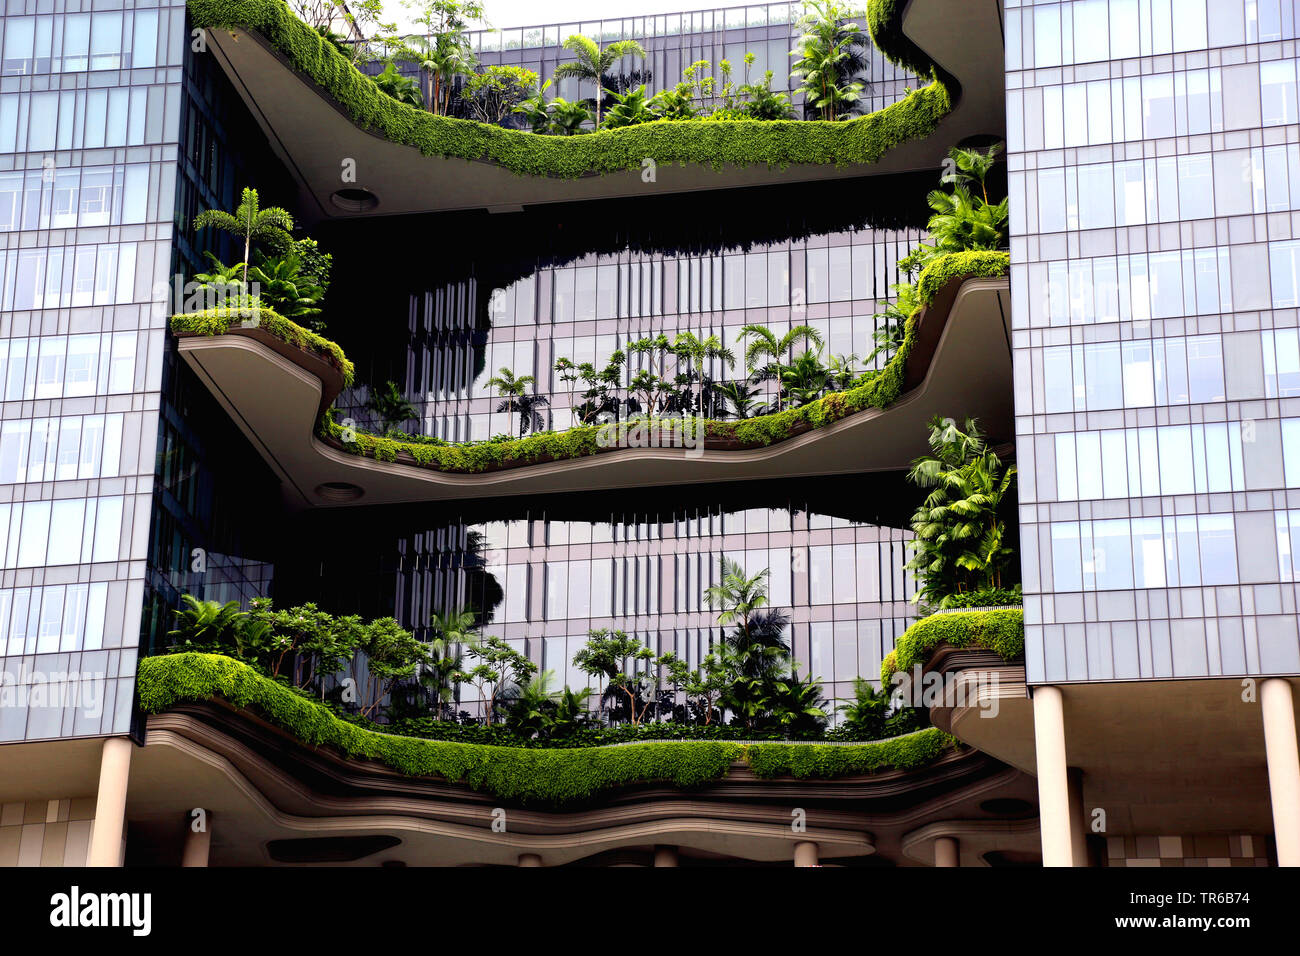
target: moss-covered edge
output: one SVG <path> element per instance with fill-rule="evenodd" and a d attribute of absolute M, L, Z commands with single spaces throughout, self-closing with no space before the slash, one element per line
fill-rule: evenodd
<path fill-rule="evenodd" d="M 195 28 L 253 30 L 275 47 L 293 69 L 311 80 L 340 105 L 354 123 L 393 142 L 414 147 L 424 155 L 494 162 L 519 175 L 572 179 L 586 175 L 641 169 L 648 158 L 659 164 L 694 164 L 719 169 L 725 166 L 849 165 L 874 163 L 896 145 L 930 135 L 953 106 L 949 88 L 938 79 L 885 108 L 850 121 L 660 121 L 573 137 L 547 136 L 433 114 L 395 101 L 292 13 L 283 0 L 187 0 Z M 934 67 L 902 34 L 895 0 L 868 0 L 869 20 L 886 56 L 929 79 Z"/>
<path fill-rule="evenodd" d="M 412 442 L 351 430 L 345 443 L 343 427 L 327 417 L 319 425 L 322 435 L 338 440 L 350 452 L 382 462 L 397 462 L 399 454 L 409 455 L 416 465 L 450 473 L 475 473 L 545 461 L 567 460 L 590 456 L 607 447 L 621 445 L 622 432 L 647 426 L 637 422 L 617 424 L 620 442 L 601 432 L 605 426 L 579 426 L 561 431 L 540 433 L 509 441 L 442 445 Z M 866 408 L 884 409 L 901 395 L 907 361 L 915 344 L 918 311 L 907 322 L 903 343 L 887 365 L 855 387 L 830 394 L 801 407 L 742 421 L 704 421 L 705 440 L 730 441 L 747 448 L 770 446 L 808 428 L 822 428 Z M 996 251 L 973 251 L 940 256 L 917 279 L 921 309 L 930 304 L 939 290 L 953 278 L 1003 277 L 1009 268 L 1009 254 Z M 260 309 L 260 327 L 290 343 L 320 354 L 342 371 L 348 384 L 352 382 L 352 366 L 338 345 L 304 329 L 266 309 Z M 172 331 L 216 336 L 247 320 L 247 314 L 236 310 L 217 310 L 172 316 Z M 650 428 L 664 432 L 698 427 L 694 420 L 664 419 L 651 421 Z"/>
<path fill-rule="evenodd" d="M 349 386 L 354 382 L 354 366 L 338 344 L 281 316 L 271 308 L 259 305 L 244 308 L 219 307 L 171 316 L 170 326 L 173 333 L 212 336 L 225 334 L 233 328 L 258 328 L 288 344 L 321 357 L 341 373 L 345 384 Z"/>
<path fill-rule="evenodd" d="M 1008 608 L 977 611 L 950 612 L 931 615 L 916 622 L 908 628 L 882 663 L 881 678 L 883 685 L 889 686 L 895 672 L 909 672 L 916 664 L 924 664 L 934 649 L 944 643 L 960 648 L 981 649 L 995 652 L 1005 661 L 1024 659 L 1024 621 L 1023 608 Z"/>
<path fill-rule="evenodd" d="M 932 79 L 937 76 L 934 61 L 905 35 L 902 29 L 902 14 L 909 0 L 869 0 L 866 12 L 866 22 L 873 43 L 890 62 L 923 78 Z"/>
<path fill-rule="evenodd" d="M 140 708 L 147 714 L 161 713 L 181 702 L 221 698 L 239 708 L 254 708 L 258 715 L 309 745 L 335 747 L 347 757 L 375 760 L 405 775 L 441 777 L 516 803 L 557 805 L 587 800 L 609 790 L 637 783 L 662 782 L 686 789 L 724 778 L 733 762 L 745 760 L 759 777 L 838 777 L 891 769 L 910 770 L 927 764 L 957 742 L 934 727 L 887 741 L 848 745 L 806 743 L 746 745 L 727 741 L 670 741 L 569 749 L 529 749 L 432 740 L 382 734 L 348 723 L 317 703 L 260 674 L 246 664 L 219 655 L 184 653 L 146 658 L 139 662 L 138 692 Z"/>

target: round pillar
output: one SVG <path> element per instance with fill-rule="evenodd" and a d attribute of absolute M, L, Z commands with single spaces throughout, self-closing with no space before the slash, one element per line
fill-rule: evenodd
<path fill-rule="evenodd" d="M 196 832 L 194 828 L 194 818 L 192 814 L 187 817 L 185 841 L 183 846 L 181 867 L 209 867 L 212 817 L 211 813 L 205 810 L 202 815 L 204 827 Z"/>
<path fill-rule="evenodd" d="M 1282 678 L 1267 678 L 1260 683 L 1260 699 L 1263 722 L 1270 793 L 1278 866 L 1300 866 L 1300 755 L 1298 751 L 1293 692 L 1290 682 Z"/>
<path fill-rule="evenodd" d="M 122 865 L 125 812 L 132 744 L 127 737 L 116 737 L 105 739 L 102 750 L 99 783 L 87 862 L 91 867 L 117 867 Z"/>
<path fill-rule="evenodd" d="M 794 867 L 818 867 L 818 845 L 814 842 L 802 841 L 796 843 L 794 847 Z"/>
<path fill-rule="evenodd" d="M 935 867 L 959 867 L 959 850 L 957 838 L 951 837 L 940 837 L 935 840 L 934 848 L 935 862 Z"/>
<path fill-rule="evenodd" d="M 1070 797 L 1062 694 L 1059 688 L 1049 685 L 1033 687 L 1034 727 L 1043 865 L 1058 867 L 1074 866 L 1074 839 L 1071 826 Z"/>

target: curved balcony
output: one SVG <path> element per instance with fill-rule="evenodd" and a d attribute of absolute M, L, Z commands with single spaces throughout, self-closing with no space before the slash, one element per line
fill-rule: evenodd
<path fill-rule="evenodd" d="M 988 71 L 989 62 L 1002 62 L 1002 40 L 996 5 L 953 0 L 870 0 L 867 21 L 884 55 L 932 82 L 882 110 L 847 122 L 793 121 L 656 122 L 572 137 L 544 136 L 436 115 L 393 101 L 292 14 L 282 0 L 188 0 L 193 26 L 207 29 L 208 44 L 284 164 L 298 180 L 303 220 L 463 209 L 516 210 L 527 204 L 646 195 L 939 168 L 949 146 L 979 135 L 1001 137 L 1005 122 L 1000 71 Z M 345 163 L 357 173 L 354 181 L 341 182 Z"/>
<path fill-rule="evenodd" d="M 564 749 L 509 748 L 386 736 L 344 723 L 311 702 L 225 658 L 221 669 L 203 666 L 198 654 L 141 662 L 140 701 L 149 713 L 145 747 L 134 755 L 127 814 L 133 828 L 162 827 L 193 806 L 204 806 L 214 821 L 213 865 L 248 865 L 294 862 L 514 865 L 525 853 L 547 866 L 595 860 L 618 852 L 651 859 L 653 847 L 670 845 L 686 857 L 715 861 L 789 862 L 797 842 L 816 843 L 822 860 L 852 861 L 879 854 L 887 864 L 916 858 L 914 830 L 934 824 L 997 819 L 990 807 L 1010 801 L 1033 810 L 1033 780 L 975 751 L 954 748 L 934 729 L 888 741 L 863 744 L 745 744 L 727 741 L 691 741 Z M 790 825 L 794 809 L 804 813 L 806 828 L 797 834 Z M 168 842 L 160 838 L 154 851 L 164 856 Z M 504 813 L 505 830 L 491 826 Z"/>
<path fill-rule="evenodd" d="M 1012 404 L 1008 281 L 1004 253 L 964 253 L 936 262 L 918 282 L 925 306 L 909 321 L 904 345 L 885 368 L 859 386 L 777 414 L 741 422 L 710 422 L 674 431 L 655 422 L 640 432 L 616 426 L 571 429 L 494 445 L 452 446 L 404 444 L 347 430 L 323 417 L 351 369 L 323 344 L 290 345 L 274 332 L 285 320 L 240 322 L 239 317 L 175 316 L 173 323 L 181 354 L 282 481 L 291 508 L 395 503 L 899 470 L 926 451 L 927 424 L 934 416 L 976 416 L 996 442 L 1012 437 Z"/>

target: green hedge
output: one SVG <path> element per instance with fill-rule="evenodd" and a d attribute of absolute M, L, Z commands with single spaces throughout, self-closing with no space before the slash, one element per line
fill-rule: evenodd
<path fill-rule="evenodd" d="M 400 452 L 409 454 L 418 465 L 452 473 L 474 473 L 550 460 L 566 460 L 590 456 L 600 451 L 600 426 L 580 426 L 561 431 L 540 433 L 513 440 L 444 445 L 409 442 L 356 431 L 353 442 L 343 445 L 351 452 L 380 461 L 395 462 Z M 841 392 L 834 392 L 804 406 L 741 421 L 704 421 L 706 440 L 738 442 L 747 447 L 764 447 L 780 442 L 806 427 L 816 429 L 838 422 L 852 413 L 870 408 L 884 409 L 902 393 L 906 363 L 914 346 L 918 311 L 907 324 L 903 344 L 883 369 L 866 374 L 859 385 Z M 962 275 L 974 278 L 1007 275 L 1010 254 L 997 251 L 977 251 L 952 254 L 935 259 L 919 276 L 917 285 L 921 307 L 928 305 L 947 282 Z M 342 440 L 344 429 L 328 417 L 321 424 L 322 434 Z M 671 431 L 684 427 L 681 419 L 652 420 L 652 427 Z M 620 437 L 638 424 L 623 422 L 616 425 Z"/>
<path fill-rule="evenodd" d="M 786 777 L 827 779 L 871 773 L 889 769 L 910 770 L 924 766 L 958 745 L 958 740 L 936 728 L 932 727 L 897 738 L 854 745 L 832 746 L 801 745 L 794 743 L 755 744 L 749 746 L 746 758 L 755 775 L 764 778 Z"/>
<path fill-rule="evenodd" d="M 745 744 L 723 741 L 646 742 L 619 746 L 564 749 L 534 749 L 448 742 L 378 733 L 341 720 L 322 705 L 232 659 L 216 655 L 185 653 L 145 658 L 139 664 L 138 697 L 144 713 L 158 714 L 182 702 L 221 698 L 238 707 L 254 709 L 260 716 L 311 746 L 332 746 L 348 757 L 375 760 L 409 776 L 437 776 L 515 803 L 556 805 L 584 801 L 608 791 L 635 783 L 664 782 L 685 789 L 724 778 L 733 762 L 745 759 L 759 776 L 830 777 L 859 774 L 891 768 L 914 769 L 935 758 L 953 742 L 933 727 L 901 738 L 859 745 L 807 744 Z"/>
<path fill-rule="evenodd" d="M 869 0 L 866 12 L 867 27 L 874 44 L 889 61 L 923 78 L 934 78 L 936 74 L 935 64 L 928 55 L 913 43 L 902 31 L 902 14 L 908 0 Z"/>
<path fill-rule="evenodd" d="M 779 169 L 794 164 L 843 166 L 874 163 L 896 145 L 931 135 L 953 104 L 947 86 L 937 80 L 883 109 L 850 121 L 661 121 L 570 137 L 540 135 L 457 118 L 443 117 L 395 101 L 292 13 L 283 0 L 189 0 L 188 6 L 195 28 L 239 28 L 257 32 L 279 51 L 293 69 L 313 81 L 340 104 L 354 123 L 391 141 L 416 148 L 426 155 L 496 163 L 518 174 L 571 179 L 590 174 L 640 169 L 647 158 L 659 164 L 696 164 L 714 168 L 762 164 Z M 896 48 L 895 56 L 914 60 L 914 49 L 895 27 L 882 32 L 878 42 Z M 875 20 L 896 25 L 899 15 L 894 0 L 868 0 Z"/>
<path fill-rule="evenodd" d="M 908 628 L 882 663 L 881 678 L 883 684 L 888 687 L 895 672 L 909 672 L 917 664 L 924 664 L 933 650 L 944 643 L 960 648 L 983 649 L 995 652 L 1005 661 L 1022 659 L 1024 655 L 1024 616 L 1021 608 L 942 613 L 921 619 Z"/>
<path fill-rule="evenodd" d="M 289 344 L 323 358 L 343 375 L 345 385 L 354 384 L 354 365 L 347 358 L 339 345 L 281 316 L 268 306 L 244 309 L 220 307 L 172 316 L 170 326 L 173 332 L 209 336 L 223 335 L 236 327 L 257 327 Z"/>

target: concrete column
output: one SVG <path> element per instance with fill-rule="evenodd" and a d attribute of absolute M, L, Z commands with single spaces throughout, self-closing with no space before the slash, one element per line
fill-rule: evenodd
<path fill-rule="evenodd" d="M 1058 687 L 1047 685 L 1033 687 L 1034 724 L 1043 866 L 1068 867 L 1074 865 L 1074 842 L 1071 830 L 1070 800 L 1062 694 Z"/>
<path fill-rule="evenodd" d="M 959 867 L 959 848 L 957 839 L 952 837 L 940 837 L 935 840 L 934 848 L 935 862 L 935 867 Z"/>
<path fill-rule="evenodd" d="M 653 865 L 656 867 L 678 867 L 678 847 L 669 845 L 657 845 L 654 850 L 654 861 Z"/>
<path fill-rule="evenodd" d="M 101 765 L 95 813 L 86 865 L 93 867 L 117 867 L 122 865 L 124 823 L 132 743 L 127 737 L 105 738 L 101 756 Z"/>
<path fill-rule="evenodd" d="M 1076 768 L 1069 768 L 1067 775 L 1069 786 L 1071 847 L 1074 867 L 1088 867 L 1088 856 L 1086 836 L 1087 832 L 1087 814 L 1083 803 L 1082 772 Z"/>
<path fill-rule="evenodd" d="M 802 841 L 796 843 L 794 847 L 794 867 L 818 867 L 818 845 L 814 842 Z"/>
<path fill-rule="evenodd" d="M 542 867 L 542 862 L 540 855 L 532 853 L 524 853 L 519 855 L 517 865 L 521 867 Z"/>
<path fill-rule="evenodd" d="M 1292 686 L 1288 680 L 1281 678 L 1267 678 L 1260 683 L 1260 696 L 1278 864 L 1289 867 L 1300 866 L 1300 754 L 1298 750 Z"/>
<path fill-rule="evenodd" d="M 187 814 L 186 819 L 186 831 L 181 863 L 181 867 L 208 867 L 210 850 L 212 818 L 211 812 L 203 811 L 204 830 L 196 831 L 192 828 L 195 821 L 193 815 Z"/>

